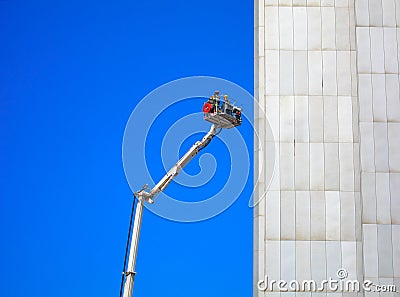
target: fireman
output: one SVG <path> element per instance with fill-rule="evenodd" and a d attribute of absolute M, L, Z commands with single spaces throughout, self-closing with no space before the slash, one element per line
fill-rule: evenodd
<path fill-rule="evenodd" d="M 219 96 L 220 92 L 217 90 L 216 90 L 213 95 L 212 97 L 214 98 L 214 108 L 215 112 L 220 112 L 220 94 Z"/>
<path fill-rule="evenodd" d="M 210 96 L 208 100 L 208 102 L 211 106 L 211 108 L 210 112 L 213 113 L 215 110 L 215 98 L 212 96 Z"/>
<path fill-rule="evenodd" d="M 230 100 L 228 99 L 228 95 L 225 95 L 223 96 L 224 100 L 223 107 L 224 105 L 223 112 L 225 112 L 227 114 L 232 115 L 232 105 L 230 104 Z"/>

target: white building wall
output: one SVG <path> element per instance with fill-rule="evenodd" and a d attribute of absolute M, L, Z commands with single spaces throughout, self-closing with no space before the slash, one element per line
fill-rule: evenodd
<path fill-rule="evenodd" d="M 260 181 L 254 186 L 258 197 L 266 196 L 255 209 L 254 278 L 254 296 L 310 296 L 310 293 L 261 292 L 257 288 L 257 281 L 267 276 L 274 280 L 311 279 L 319 281 L 335 275 L 338 268 L 345 268 L 349 273 L 348 279 L 368 279 L 378 284 L 395 284 L 400 288 L 400 77 L 400 0 L 255 0 L 255 98 L 266 112 L 266 118 L 255 108 L 255 123 L 260 143 L 274 142 L 277 154 L 275 172 L 271 185 L 267 183 L 266 168 L 272 165 L 265 150 L 261 150 L 256 138 L 255 171 L 261 173 Z M 353 296 L 358 294 L 324 292 L 311 295 Z M 269 124 L 275 138 L 266 136 Z M 365 293 L 366 296 L 379 296 L 379 293 Z M 389 297 L 396 294 L 384 293 Z"/>
<path fill-rule="evenodd" d="M 400 290 L 400 161 L 400 97 L 399 92 L 400 0 L 356 0 L 355 6 L 356 10 L 357 51 L 359 85 L 361 157 L 361 192 L 363 209 L 362 218 L 364 257 L 364 277 L 378 284 L 396 284 Z M 379 296 L 375 293 L 366 293 L 367 296 Z M 395 294 L 384 293 L 389 297 Z"/>
<path fill-rule="evenodd" d="M 312 279 L 318 282 L 330 277 L 335 278 L 338 269 L 343 268 L 349 272 L 348 279 L 363 280 L 362 228 L 361 211 L 359 150 L 359 116 L 357 81 L 355 6 L 354 0 L 255 0 L 255 97 L 266 113 L 266 119 L 255 110 L 256 129 L 262 143 L 274 141 L 277 154 L 275 172 L 272 183 L 268 185 L 263 170 L 268 166 L 267 151 L 260 150 L 256 140 L 255 165 L 256 174 L 260 169 L 262 178 L 255 186 L 258 197 L 268 193 L 255 209 L 254 278 L 254 296 L 311 296 L 310 292 L 296 293 L 261 291 L 257 289 L 257 282 L 265 277 L 276 280 L 297 280 Z M 311 294 L 321 296 L 355 296 L 357 293 L 343 293 L 323 292 Z M 267 138 L 266 132 L 268 123 L 273 131 L 274 139 Z"/>

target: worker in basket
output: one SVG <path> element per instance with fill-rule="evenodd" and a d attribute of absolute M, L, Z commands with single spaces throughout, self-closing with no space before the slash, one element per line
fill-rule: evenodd
<path fill-rule="evenodd" d="M 232 106 L 228 97 L 228 95 L 224 95 L 223 97 L 224 99 L 223 108 L 223 112 L 229 115 L 232 115 Z"/>
<path fill-rule="evenodd" d="M 235 106 L 233 109 L 233 113 L 235 117 L 235 119 L 237 123 L 241 123 L 242 122 L 241 113 L 241 108 L 239 108 Z"/>
<path fill-rule="evenodd" d="M 215 101 L 216 101 L 214 97 L 212 96 L 210 96 L 208 100 L 208 102 L 210 105 L 210 111 L 208 111 L 212 113 L 215 112 L 216 108 L 215 110 Z"/>
<path fill-rule="evenodd" d="M 221 93 L 217 90 L 216 90 L 213 95 L 212 97 L 214 98 L 214 112 L 221 112 L 220 105 L 220 96 L 219 94 Z"/>

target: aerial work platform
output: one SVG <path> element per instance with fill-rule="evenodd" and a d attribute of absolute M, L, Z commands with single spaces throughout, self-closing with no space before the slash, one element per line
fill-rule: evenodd
<path fill-rule="evenodd" d="M 204 120 L 214 124 L 220 128 L 224 128 L 228 129 L 237 126 L 241 125 L 241 120 L 240 122 L 235 119 L 235 118 L 228 114 L 224 113 L 220 112 L 222 113 L 205 113 L 204 116 Z"/>
<path fill-rule="evenodd" d="M 219 91 L 215 91 L 214 95 L 210 96 L 207 102 L 204 103 L 203 108 L 204 116 L 204 120 L 214 124 L 219 128 L 232 128 L 241 125 L 242 121 L 241 114 L 242 108 L 232 104 L 231 103 L 227 95 L 223 95 L 223 100 L 220 99 Z"/>
<path fill-rule="evenodd" d="M 127 247 L 130 246 L 129 251 L 129 257 L 127 262 L 126 259 L 128 255 L 128 249 L 126 249 L 120 292 L 120 296 L 127 297 L 132 297 L 136 272 L 135 270 L 140 230 L 141 227 L 144 202 L 153 204 L 157 195 L 164 191 L 171 182 L 190 161 L 203 149 L 208 146 L 212 139 L 222 131 L 222 128 L 232 128 L 241 125 L 242 121 L 241 114 L 242 108 L 231 104 L 226 94 L 221 101 L 218 90 L 203 104 L 204 119 L 213 124 L 210 128 L 209 132 L 200 140 L 194 143 L 192 146 L 152 189 L 146 184 L 138 191 L 134 193 L 135 199 L 133 205 L 135 205 L 135 200 L 137 199 L 136 207 L 132 208 L 131 219 L 131 224 L 134 215 L 134 224 L 130 226 L 128 234 Z"/>

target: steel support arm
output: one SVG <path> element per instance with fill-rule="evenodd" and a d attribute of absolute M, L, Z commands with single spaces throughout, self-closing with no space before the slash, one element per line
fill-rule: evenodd
<path fill-rule="evenodd" d="M 133 293 L 136 261 L 139 237 L 142 220 L 142 216 L 144 204 L 145 201 L 152 203 L 154 203 L 153 197 L 164 190 L 179 173 L 193 158 L 201 149 L 208 145 L 211 140 L 216 134 L 217 127 L 213 124 L 208 132 L 201 141 L 197 141 L 188 151 L 167 173 L 149 192 L 147 185 L 146 185 L 139 191 L 135 193 L 138 199 L 135 211 L 134 228 L 132 234 L 132 238 L 130 246 L 128 265 L 128 271 L 122 273 L 126 274 L 126 278 L 124 286 L 123 297 L 131 297 Z"/>
<path fill-rule="evenodd" d="M 158 193 L 163 191 L 168 186 L 175 176 L 177 176 L 182 169 L 187 165 L 200 150 L 202 148 L 206 146 L 211 140 L 215 136 L 216 130 L 216 126 L 212 125 L 208 133 L 205 135 L 201 141 L 197 141 L 188 151 L 167 173 L 152 189 L 149 194 L 149 198 L 151 199 Z"/>

